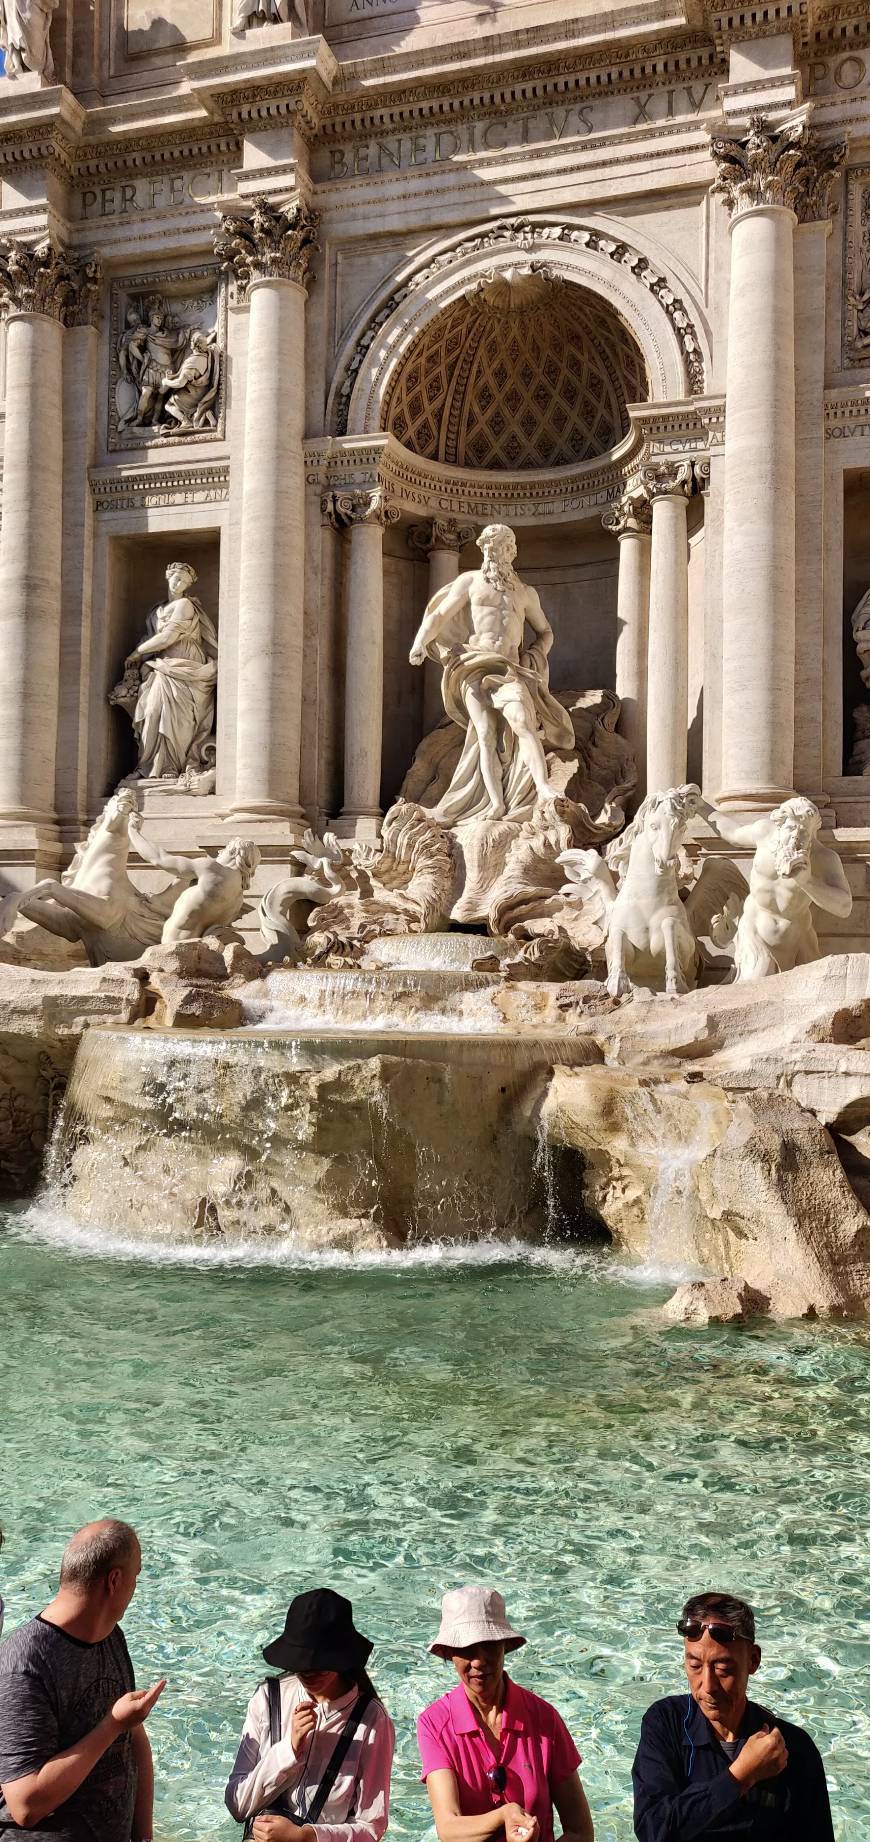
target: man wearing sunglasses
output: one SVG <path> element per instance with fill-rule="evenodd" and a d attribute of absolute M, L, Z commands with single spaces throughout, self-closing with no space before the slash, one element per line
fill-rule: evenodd
<path fill-rule="evenodd" d="M 747 1698 L 747 1685 L 762 1661 L 751 1606 L 725 1594 L 707 1593 L 689 1599 L 676 1626 L 684 1641 L 684 1665 L 690 1693 L 659 1700 L 645 1714 L 633 1769 L 635 1834 L 639 1842 L 704 1842 L 704 1838 L 739 1838 L 753 1842 L 833 1842 L 833 1829 L 823 1763 L 810 1735 Z"/>

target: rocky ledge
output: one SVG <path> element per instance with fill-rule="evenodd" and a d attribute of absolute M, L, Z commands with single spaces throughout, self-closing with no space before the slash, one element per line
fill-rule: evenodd
<path fill-rule="evenodd" d="M 870 955 L 842 955 L 757 983 L 616 1003 L 595 981 L 525 983 L 490 973 L 414 980 L 404 973 L 262 972 L 246 951 L 204 943 L 150 951 L 139 965 L 58 972 L 0 966 L 0 1173 L 7 1193 L 23 1193 L 36 1182 L 50 1125 L 83 1032 L 101 1023 L 239 1039 L 239 1032 L 280 1034 L 390 1030 L 392 1060 L 406 1053 L 396 1037 L 411 1041 L 416 1062 L 441 1052 L 425 1049 L 426 1033 L 468 1043 L 501 1037 L 495 1059 L 523 1050 L 527 1074 L 500 1087 L 500 1121 L 523 1169 L 530 1141 L 572 1165 L 577 1224 L 599 1224 L 630 1257 L 699 1275 L 675 1295 L 667 1315 L 686 1323 L 748 1316 L 865 1316 L 870 1306 Z M 370 1051 L 355 1077 L 346 1042 L 341 1080 L 317 1076 L 330 1091 L 330 1128 L 339 1150 L 353 1123 L 331 1115 L 346 1086 L 358 1109 L 374 1076 Z M 446 1157 L 465 1129 L 442 1095 L 428 1127 L 423 1101 L 412 1125 L 415 1145 Z M 378 1236 L 379 1185 L 373 1181 L 371 1200 L 355 1227 L 342 1217 L 344 1244 L 372 1245 Z M 310 1118 L 303 1146 L 313 1151 L 324 1122 Z M 430 1090 L 416 1077 L 390 1086 L 396 1094 Z M 389 1237 L 395 1245 L 402 1210 L 396 1203 Z M 218 1218 L 207 1207 L 196 1224 L 201 1231 Z M 324 1220 L 319 1231 L 329 1241 L 335 1225 Z"/>

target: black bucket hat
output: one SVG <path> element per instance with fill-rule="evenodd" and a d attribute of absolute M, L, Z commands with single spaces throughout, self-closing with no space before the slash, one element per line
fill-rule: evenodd
<path fill-rule="evenodd" d="M 263 1648 L 262 1655 L 269 1665 L 294 1673 L 332 1670 L 343 1673 L 365 1667 L 374 1645 L 354 1628 L 351 1602 L 330 1589 L 320 1588 L 297 1595 L 289 1606 L 282 1635 Z"/>

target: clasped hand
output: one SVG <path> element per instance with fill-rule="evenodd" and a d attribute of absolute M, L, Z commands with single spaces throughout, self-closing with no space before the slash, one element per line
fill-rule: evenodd
<path fill-rule="evenodd" d="M 263 1813 L 256 1818 L 253 1825 L 254 1842 L 309 1842 L 315 1832 L 308 1827 L 302 1828 L 283 1816 L 267 1813 Z"/>

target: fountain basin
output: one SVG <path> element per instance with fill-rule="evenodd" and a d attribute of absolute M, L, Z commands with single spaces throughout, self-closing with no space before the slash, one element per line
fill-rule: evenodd
<path fill-rule="evenodd" d="M 587 1037 L 545 1036 L 515 1040 L 494 1034 L 249 1030 L 228 1033 L 109 1027 L 88 1031 L 77 1054 L 49 1160 L 49 1185 L 79 1225 L 159 1242 L 191 1239 L 238 1241 L 295 1234 L 301 1245 L 360 1249 L 426 1240 L 543 1239 L 555 1224 L 574 1233 L 593 1226 L 582 1205 L 580 1160 L 573 1152 L 555 1156 L 521 1125 L 531 1117 L 555 1065 L 577 1066 L 600 1060 L 601 1051 Z"/>

